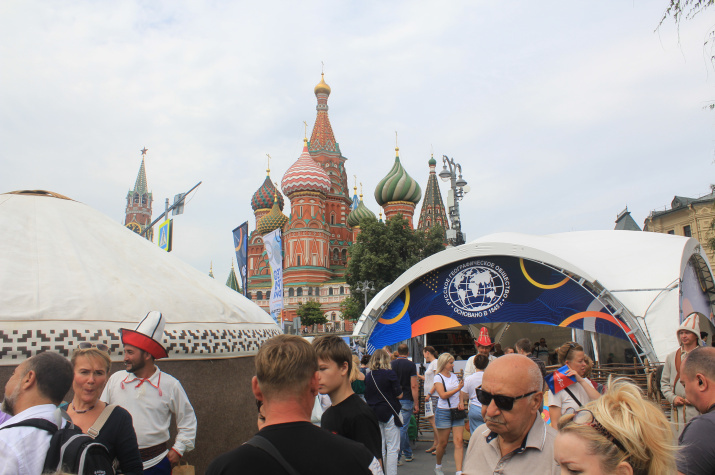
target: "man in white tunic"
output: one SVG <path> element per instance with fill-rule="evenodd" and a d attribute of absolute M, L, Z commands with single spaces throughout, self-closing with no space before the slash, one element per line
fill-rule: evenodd
<path fill-rule="evenodd" d="M 113 374 L 107 384 L 101 399 L 109 404 L 117 404 L 129 411 L 132 417 L 145 473 L 147 475 L 169 475 L 173 464 L 177 464 L 183 454 L 193 449 L 195 444 L 197 421 L 193 409 L 181 384 L 177 379 L 162 371 L 155 365 L 154 360 L 169 356 L 162 345 L 165 320 L 159 311 L 151 311 L 139 324 L 135 330 L 121 329 L 122 342 L 124 346 L 124 361 L 127 371 L 119 371 Z M 168 447 L 169 429 L 172 413 L 175 417 L 178 431 L 174 444 Z"/>
<path fill-rule="evenodd" d="M 489 353 L 494 345 L 490 338 L 488 330 L 485 326 L 480 329 L 480 337 L 474 342 L 477 350 L 477 354 L 481 354 L 489 358 L 489 362 L 493 361 L 497 358 Z M 476 355 L 469 357 L 465 366 L 463 378 L 464 379 L 476 373 L 476 368 L 474 364 L 474 359 Z"/>

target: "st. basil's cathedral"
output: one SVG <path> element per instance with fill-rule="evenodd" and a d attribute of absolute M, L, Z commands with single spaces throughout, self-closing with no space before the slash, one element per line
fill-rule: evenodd
<path fill-rule="evenodd" d="M 367 207 L 354 186 L 353 199 L 349 193 L 346 161 L 335 138 L 328 114 L 328 100 L 331 90 L 323 76 L 314 90 L 317 101 L 317 114 L 310 138 L 304 140 L 302 153 L 283 175 L 280 186 L 282 193 L 274 186 L 269 169 L 263 183 L 253 195 L 251 204 L 255 217 L 255 230 L 250 233 L 248 244 L 248 296 L 268 312 L 271 284 L 271 272 L 262 237 L 276 229 L 281 228 L 284 253 L 284 306 L 283 321 L 293 321 L 299 304 L 312 300 L 318 301 L 329 321 L 340 321 L 340 304 L 350 293 L 345 277 L 348 260 L 348 249 L 356 240 L 361 220 L 366 217 L 377 217 Z M 397 147 L 392 170 L 377 185 L 374 195 L 377 202 L 384 210 L 386 221 L 400 214 L 412 225 L 416 207 L 422 197 L 420 186 L 402 166 Z M 436 161 L 432 157 L 429 161 L 430 173 L 418 225 L 419 229 L 425 230 L 437 224 L 447 229 L 448 223 L 435 172 Z M 290 201 L 290 217 L 283 214 L 285 202 L 283 195 Z"/>
<path fill-rule="evenodd" d="M 348 258 L 348 248 L 355 242 L 360 230 L 359 224 L 364 217 L 376 217 L 367 207 L 355 187 L 350 198 L 345 162 L 328 117 L 328 98 L 332 90 L 322 78 L 314 90 L 317 101 L 317 114 L 310 138 L 305 137 L 302 153 L 281 178 L 281 192 L 275 188 L 268 169 L 264 182 L 252 196 L 251 203 L 255 218 L 255 226 L 248 239 L 247 297 L 269 312 L 271 273 L 263 242 L 264 235 L 278 229 L 282 229 L 284 298 L 283 321 L 293 321 L 299 304 L 312 300 L 318 301 L 329 322 L 341 321 L 340 303 L 351 294 L 345 280 Z M 394 163 L 390 171 L 378 184 L 374 193 L 375 200 L 383 208 L 386 221 L 400 214 L 412 225 L 416 207 L 422 198 L 421 188 L 402 166 L 396 146 Z M 139 233 L 151 222 L 152 195 L 148 190 L 144 161 L 145 149 L 134 189 L 128 192 L 124 224 Z M 438 223 L 445 231 L 449 226 L 435 172 L 436 160 L 429 158 L 429 176 L 417 228 L 425 231 Z M 290 202 L 290 217 L 283 214 L 285 196 Z M 229 275 L 228 285 L 237 290 L 236 276 Z M 152 240 L 150 229 L 146 238 Z"/>

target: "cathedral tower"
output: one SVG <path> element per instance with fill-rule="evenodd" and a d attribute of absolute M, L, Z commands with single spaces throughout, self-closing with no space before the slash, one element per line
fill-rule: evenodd
<path fill-rule="evenodd" d="M 413 218 L 416 205 L 421 200 L 421 190 L 417 182 L 411 178 L 401 164 L 399 156 L 399 147 L 395 148 L 396 155 L 394 165 L 390 171 L 378 184 L 375 191 L 375 199 L 380 206 L 384 208 L 386 221 L 399 214 L 402 214 L 403 218 L 407 220 L 412 228 L 413 226 Z"/>
<path fill-rule="evenodd" d="M 444 229 L 444 239 L 446 244 L 446 231 L 449 227 L 445 209 L 438 183 L 435 169 L 437 162 L 432 156 L 428 162 L 430 171 L 418 224 L 418 229 L 425 231 L 438 224 Z"/>
<path fill-rule="evenodd" d="M 127 195 L 127 202 L 125 212 L 125 226 L 130 229 L 139 234 L 143 232 L 151 222 L 152 208 L 152 203 L 153 199 L 152 194 L 148 189 L 145 167 L 145 157 L 147 149 L 143 147 L 141 165 L 135 182 L 134 189 L 129 191 Z M 148 240 L 153 241 L 153 229 L 150 229 L 145 236 Z"/>

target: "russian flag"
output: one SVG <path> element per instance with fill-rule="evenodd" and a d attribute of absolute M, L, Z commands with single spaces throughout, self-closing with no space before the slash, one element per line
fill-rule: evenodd
<path fill-rule="evenodd" d="M 564 374 L 569 371 L 569 367 L 565 365 L 545 377 L 545 380 L 552 393 L 555 394 L 567 387 L 577 382 L 574 376 L 569 377 Z"/>

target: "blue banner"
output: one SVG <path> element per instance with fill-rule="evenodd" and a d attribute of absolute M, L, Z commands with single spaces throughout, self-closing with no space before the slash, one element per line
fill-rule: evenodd
<path fill-rule="evenodd" d="M 238 227 L 233 230 L 234 245 L 241 284 L 241 290 L 244 296 L 246 295 L 247 285 L 247 250 L 248 228 L 248 222 L 246 221 Z"/>
<path fill-rule="evenodd" d="M 390 304 L 376 324 L 368 340 L 368 351 L 431 332 L 465 325 L 492 322 L 522 322 L 553 325 L 592 331 L 635 341 L 626 324 L 614 314 L 615 310 L 603 304 L 591 291 L 566 273 L 537 262 L 511 256 L 487 256 L 459 261 L 427 273 L 404 289 Z"/>

